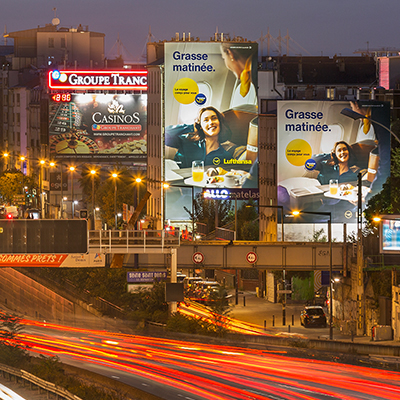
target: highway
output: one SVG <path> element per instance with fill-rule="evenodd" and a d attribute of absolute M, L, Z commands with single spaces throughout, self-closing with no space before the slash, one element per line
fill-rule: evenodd
<path fill-rule="evenodd" d="M 360 399 L 365 400 L 400 399 L 400 373 L 338 363 L 290 357 L 284 350 L 270 349 L 258 350 L 124 334 L 67 327 L 59 325 L 23 320 L 26 332 L 20 337 L 24 343 L 30 346 L 33 353 L 59 357 L 63 362 L 107 376 L 165 399 L 195 400 L 202 399 L 279 399 L 304 400 L 312 399 L 347 400 Z"/>

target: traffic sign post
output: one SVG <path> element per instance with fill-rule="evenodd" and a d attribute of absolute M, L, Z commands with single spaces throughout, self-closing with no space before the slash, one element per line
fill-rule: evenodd
<path fill-rule="evenodd" d="M 193 262 L 196 264 L 202 264 L 204 261 L 204 254 L 200 252 L 195 252 L 192 257 Z"/>
<path fill-rule="evenodd" d="M 256 253 L 251 251 L 252 252 L 247 253 L 246 258 L 247 262 L 251 264 L 252 264 L 256 263 L 257 259 L 258 258 Z"/>

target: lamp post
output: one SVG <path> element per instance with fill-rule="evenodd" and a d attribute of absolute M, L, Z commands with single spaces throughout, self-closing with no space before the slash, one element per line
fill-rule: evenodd
<path fill-rule="evenodd" d="M 95 208 L 95 193 L 94 186 L 95 188 L 94 182 L 95 176 L 97 172 L 95 169 L 91 169 L 90 174 L 91 172 L 92 180 L 92 211 L 91 215 L 92 225 L 91 227 L 94 231 L 95 227 L 95 216 L 94 212 Z"/>
<path fill-rule="evenodd" d="M 114 180 L 114 206 L 115 220 L 115 224 L 114 228 L 116 231 L 117 227 L 117 182 L 118 174 L 114 172 L 113 174 L 112 172 L 112 176 Z"/>
<path fill-rule="evenodd" d="M 136 212 L 136 209 L 139 205 L 140 199 L 140 195 L 139 190 L 140 184 L 142 181 L 142 179 L 140 177 L 136 177 L 135 180 L 136 185 L 135 186 L 136 195 L 135 198 L 135 205 L 134 203 L 135 210 Z M 135 223 L 135 229 L 138 229 L 139 225 L 138 224 L 138 219 Z"/>
<path fill-rule="evenodd" d="M 72 214 L 72 218 L 73 220 L 75 216 L 74 213 L 74 189 L 73 174 L 75 170 L 75 168 L 74 166 L 70 166 L 69 169 L 71 173 L 71 200 Z"/>
<path fill-rule="evenodd" d="M 44 218 L 45 216 L 44 210 L 43 191 L 43 168 L 46 160 L 42 159 L 40 161 L 39 159 L 40 169 L 40 181 L 39 185 L 40 191 L 40 206 L 41 214 Z"/>
<path fill-rule="evenodd" d="M 329 253 L 329 264 L 330 294 L 330 299 L 329 306 L 330 310 L 329 331 L 329 337 L 331 341 L 333 338 L 333 293 L 332 270 L 332 242 L 331 223 L 332 217 L 330 212 L 323 212 L 301 211 L 293 211 L 291 215 L 297 216 L 301 214 L 321 215 L 329 217 L 328 222 L 328 231 Z"/>
<path fill-rule="evenodd" d="M 10 156 L 8 152 L 4 152 L 3 155 L 3 157 L 5 161 L 5 170 L 9 169 L 8 168 L 8 157 Z"/>

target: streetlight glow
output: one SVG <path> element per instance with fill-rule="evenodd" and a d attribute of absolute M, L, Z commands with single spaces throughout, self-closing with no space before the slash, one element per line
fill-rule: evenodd
<path fill-rule="evenodd" d="M 382 219 L 378 216 L 374 216 L 376 217 L 373 217 L 373 221 L 376 222 L 380 222 L 381 220 Z"/>
<path fill-rule="evenodd" d="M 300 211 L 296 210 L 294 211 L 292 211 L 292 215 L 295 216 L 296 216 L 300 215 Z"/>

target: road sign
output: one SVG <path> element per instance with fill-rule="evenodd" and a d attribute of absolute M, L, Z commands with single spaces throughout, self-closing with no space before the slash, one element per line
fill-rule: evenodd
<path fill-rule="evenodd" d="M 203 253 L 199 252 L 195 252 L 192 257 L 193 262 L 197 264 L 202 264 L 204 261 L 204 257 Z"/>
<path fill-rule="evenodd" d="M 247 253 L 246 258 L 247 262 L 251 264 L 254 264 L 257 260 L 257 255 L 256 253 L 251 251 L 252 252 Z"/>

